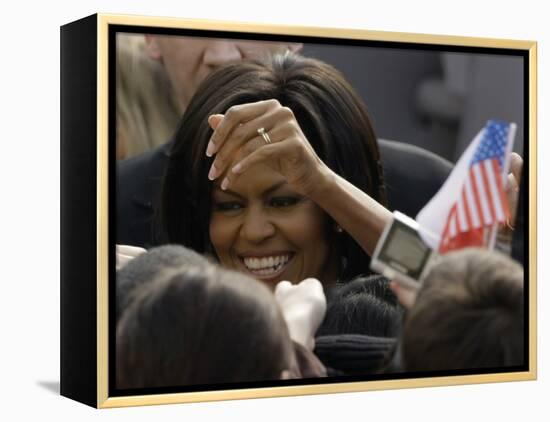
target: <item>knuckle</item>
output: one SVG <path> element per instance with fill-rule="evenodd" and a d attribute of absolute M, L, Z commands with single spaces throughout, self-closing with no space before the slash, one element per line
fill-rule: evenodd
<path fill-rule="evenodd" d="M 247 128 L 243 125 L 239 125 L 233 130 L 232 137 L 235 140 L 239 142 L 237 143 L 241 143 L 246 139 L 247 133 Z"/>
<path fill-rule="evenodd" d="M 289 120 L 285 121 L 283 128 L 285 132 L 289 134 L 293 134 L 296 133 L 297 129 L 295 122 L 292 120 Z"/>
<path fill-rule="evenodd" d="M 227 111 L 225 115 L 225 118 L 229 120 L 231 122 L 236 119 L 239 113 L 240 107 L 237 105 L 233 105 L 235 106 L 231 106 Z"/>
<path fill-rule="evenodd" d="M 282 107 L 280 111 L 281 115 L 288 119 L 292 119 L 294 118 L 294 114 L 292 110 L 288 107 L 284 106 L 286 107 Z"/>
<path fill-rule="evenodd" d="M 279 107 L 281 106 L 279 101 L 276 99 L 271 99 L 267 100 L 267 102 L 270 107 Z"/>

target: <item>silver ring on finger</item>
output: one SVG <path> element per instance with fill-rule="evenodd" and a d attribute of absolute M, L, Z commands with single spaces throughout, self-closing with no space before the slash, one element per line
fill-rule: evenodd
<path fill-rule="evenodd" d="M 266 144 L 270 144 L 271 142 L 271 140 L 268 133 L 265 130 L 265 128 L 261 127 L 257 130 L 257 132 L 260 136 L 261 135 Z"/>

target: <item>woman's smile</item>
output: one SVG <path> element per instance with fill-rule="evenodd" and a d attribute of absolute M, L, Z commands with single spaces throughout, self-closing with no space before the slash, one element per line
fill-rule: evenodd
<path fill-rule="evenodd" d="M 285 253 L 274 253 L 262 255 L 248 256 L 239 256 L 245 268 L 255 277 L 259 279 L 270 279 L 277 278 L 282 275 L 285 270 L 289 267 L 294 256 L 294 252 L 287 252 Z"/>

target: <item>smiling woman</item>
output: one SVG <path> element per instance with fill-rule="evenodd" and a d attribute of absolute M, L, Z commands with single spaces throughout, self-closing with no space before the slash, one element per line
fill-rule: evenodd
<path fill-rule="evenodd" d="M 386 198 L 376 139 L 366 108 L 353 89 L 336 69 L 320 61 L 288 53 L 260 61 L 246 61 L 225 66 L 211 74 L 199 87 L 182 118 L 169 159 L 162 190 L 161 222 L 168 240 L 217 257 L 222 265 L 248 274 L 273 286 L 280 280 L 298 282 L 307 277 L 316 277 L 326 285 L 369 272 L 370 253 L 387 218 Z"/>

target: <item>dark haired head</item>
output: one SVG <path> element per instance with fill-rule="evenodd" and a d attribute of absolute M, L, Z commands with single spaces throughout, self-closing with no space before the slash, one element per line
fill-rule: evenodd
<path fill-rule="evenodd" d="M 318 336 L 341 334 L 359 334 L 377 337 L 395 337 L 399 334 L 402 312 L 393 293 L 389 288 L 389 282 L 385 277 L 377 276 L 359 277 L 345 284 L 338 286 L 331 291 L 328 301 L 326 317 L 317 333 Z"/>
<path fill-rule="evenodd" d="M 117 387 L 121 389 L 167 387 L 280 379 L 285 370 L 296 373 L 296 364 L 291 341 L 282 316 L 270 291 L 262 284 L 241 274 L 213 266 L 165 270 L 151 283 L 143 287 L 122 316 L 117 328 Z"/>
<path fill-rule="evenodd" d="M 478 249 L 468 249 L 446 255 L 428 273 L 414 305 L 408 314 L 405 322 L 402 341 L 402 357 L 404 369 L 408 371 L 423 371 L 474 368 L 498 368 L 524 365 L 524 315 L 523 270 L 516 262 L 501 254 Z"/>
<path fill-rule="evenodd" d="M 214 253 L 209 237 L 212 183 L 206 177 L 213 160 L 205 157 L 206 146 L 212 133 L 206 119 L 213 114 L 224 114 L 231 106 L 275 98 L 282 105 L 291 109 L 302 130 L 317 154 L 331 169 L 382 204 L 386 204 L 377 141 L 364 105 L 353 89 L 336 69 L 320 61 L 292 54 L 274 55 L 266 61 L 245 61 L 225 66 L 212 73 L 200 86 L 186 110 L 176 134 L 163 185 L 161 211 L 162 227 L 170 242 L 181 243 L 201 253 Z M 342 259 L 340 279 L 349 279 L 356 275 L 369 272 L 369 258 L 352 238 L 345 233 L 338 236 L 334 250 L 338 250 Z"/>
<path fill-rule="evenodd" d="M 116 277 L 116 317 L 118 322 L 123 312 L 129 305 L 140 288 L 156 279 L 163 270 L 208 265 L 208 261 L 204 257 L 193 251 L 180 245 L 166 245 L 153 248 L 131 260 L 128 264 L 117 272 Z"/>

